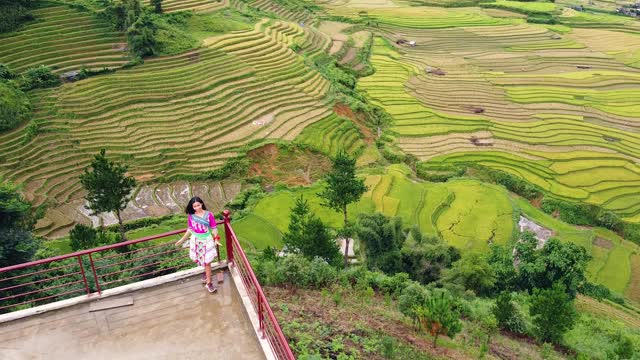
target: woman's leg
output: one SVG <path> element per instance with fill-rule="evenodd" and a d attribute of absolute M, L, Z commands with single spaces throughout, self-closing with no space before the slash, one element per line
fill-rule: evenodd
<path fill-rule="evenodd" d="M 205 271 L 207 284 L 211 284 L 212 283 L 211 268 L 211 263 L 207 263 L 206 265 L 205 263 Z"/>

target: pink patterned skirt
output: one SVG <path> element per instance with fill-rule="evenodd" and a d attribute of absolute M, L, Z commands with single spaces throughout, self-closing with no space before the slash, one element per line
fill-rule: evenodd
<path fill-rule="evenodd" d="M 190 248 L 189 255 L 191 259 L 199 266 L 203 266 L 210 263 L 214 260 L 217 255 L 215 244 L 211 235 L 209 232 L 202 234 L 192 233 L 190 240 Z"/>

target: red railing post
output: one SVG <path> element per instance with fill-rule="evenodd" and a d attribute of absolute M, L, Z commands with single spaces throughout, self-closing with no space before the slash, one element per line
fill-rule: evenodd
<path fill-rule="evenodd" d="M 227 259 L 227 263 L 229 264 L 233 263 L 234 258 L 233 257 L 233 250 L 232 237 L 233 235 L 230 227 L 230 223 L 231 219 L 229 210 L 224 210 L 223 213 L 224 220 L 225 236 L 226 241 Z"/>
<path fill-rule="evenodd" d="M 258 311 L 259 327 L 263 340 L 266 336 L 264 326 L 263 305 L 262 300 L 259 295 L 258 290 L 256 287 L 256 294 L 258 305 Z"/>
<path fill-rule="evenodd" d="M 79 254 L 77 257 L 79 265 L 83 279 L 84 284 L 87 295 L 91 294 L 90 293 L 90 290 L 88 286 L 88 284 L 85 273 L 81 258 L 81 257 Z"/>
<path fill-rule="evenodd" d="M 89 253 L 89 257 L 95 282 L 98 293 L 101 294 L 101 288 L 99 282 L 99 278 L 98 278 L 94 263 L 93 258 L 92 260 L 92 255 L 93 254 Z"/>

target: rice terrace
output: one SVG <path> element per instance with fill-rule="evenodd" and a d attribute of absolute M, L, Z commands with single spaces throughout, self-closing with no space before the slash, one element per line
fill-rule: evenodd
<path fill-rule="evenodd" d="M 238 239 L 249 251 L 259 277 L 276 303 L 275 310 L 294 353 L 300 359 L 442 359 L 446 358 L 543 359 L 640 359 L 640 3 L 627 0 L 0 0 L 0 179 L 33 213 L 30 230 L 41 242 L 33 259 L 77 251 L 70 234 L 84 226 L 115 234 L 118 217 L 112 212 L 91 212 L 81 178 L 102 149 L 110 160 L 124 165 L 137 183 L 122 214 L 128 239 L 184 228 L 184 207 L 192 196 L 200 196 L 212 212 L 231 209 Z M 335 283 L 288 283 L 274 274 L 289 265 L 275 254 L 287 252 L 303 201 L 311 215 L 321 220 L 333 242 L 354 238 L 346 271 L 339 262 Z M 453 330 L 443 339 L 402 304 L 408 297 L 395 282 L 405 274 L 428 294 L 463 299 L 457 308 L 464 324 L 458 338 Z M 560 337 L 540 335 L 535 297 L 556 287 L 553 276 L 560 276 L 577 315 Z M 342 155 L 352 160 L 364 191 L 343 210 L 328 205 L 326 194 L 333 168 Z M 506 292 L 522 317 L 504 327 L 498 315 L 493 337 L 484 320 Z M 384 242 L 385 255 L 376 254 L 374 241 L 364 239 L 368 222 L 386 221 L 379 234 L 399 239 L 396 245 Z M 584 276 L 572 282 L 553 271 L 580 257 L 584 248 Z M 536 286 L 504 286 L 508 273 L 525 278 Z M 481 275 L 464 282 L 491 266 L 492 286 L 479 287 Z M 532 251 L 530 269 L 522 248 L 529 240 L 537 244 Z M 315 320 L 307 314 L 315 298 L 323 305 Z M 556 247 L 565 251 L 562 256 L 543 258 Z M 546 272 L 545 280 L 533 280 L 535 271 Z M 389 254 L 397 250 L 398 260 L 392 267 Z M 346 318 L 362 320 L 362 326 L 347 322 Z M 315 259 L 305 259 L 313 270 Z M 459 270 L 473 264 L 475 271 Z"/>

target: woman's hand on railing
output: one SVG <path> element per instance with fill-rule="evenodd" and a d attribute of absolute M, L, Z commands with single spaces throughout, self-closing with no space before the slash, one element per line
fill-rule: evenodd
<path fill-rule="evenodd" d="M 213 238 L 216 245 L 221 246 L 221 244 L 219 240 L 220 240 L 220 236 L 219 235 L 215 235 L 214 238 Z"/>

